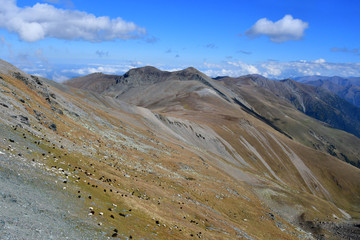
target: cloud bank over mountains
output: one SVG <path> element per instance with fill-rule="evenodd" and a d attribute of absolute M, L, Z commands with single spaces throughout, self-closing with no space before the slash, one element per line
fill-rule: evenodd
<path fill-rule="evenodd" d="M 317 75 L 326 76 L 332 76 L 336 75 L 344 77 L 356 76 L 360 76 L 360 63 L 334 63 L 328 62 L 324 59 L 320 58 L 312 61 L 302 60 L 285 62 L 275 61 L 269 61 L 252 64 L 245 63 L 241 61 L 227 61 L 216 67 L 213 64 L 211 69 L 202 68 L 202 71 L 208 75 L 213 77 L 216 76 L 227 76 L 236 77 L 248 74 L 259 74 L 266 77 L 274 79 L 282 79 L 303 76 Z"/>
<path fill-rule="evenodd" d="M 254 64 L 245 63 L 237 60 L 229 61 L 225 61 L 221 63 L 213 63 L 205 62 L 194 67 L 211 77 L 224 76 L 238 77 L 243 75 L 252 74 L 258 74 L 271 79 L 283 79 L 304 76 L 316 75 L 327 76 L 336 76 L 347 77 L 360 75 L 360 63 L 336 63 L 326 62 L 323 58 L 311 61 L 307 61 L 303 60 L 287 62 L 272 61 L 261 62 Z M 65 65 L 54 69 L 48 68 L 44 68 L 42 63 L 38 66 L 33 66 L 23 69 L 32 74 L 52 79 L 56 81 L 63 81 L 70 78 L 89 74 L 97 72 L 102 72 L 106 74 L 115 74 L 122 75 L 130 69 L 148 65 L 152 65 L 164 71 L 176 71 L 190 67 L 186 65 L 181 66 L 173 65 L 154 64 L 136 61 L 124 61 L 113 64 L 97 64 Z"/>
<path fill-rule="evenodd" d="M 52 5 L 44 3 L 38 3 L 31 7 L 26 7 L 22 8 L 17 6 L 16 0 L 3 0 L 0 10 L 0 28 L 4 28 L 11 32 L 17 33 L 20 39 L 27 42 L 35 42 L 49 37 L 54 38 L 70 40 L 83 40 L 93 42 L 97 42 L 108 41 L 116 39 L 126 39 L 139 38 L 146 34 L 146 30 L 132 22 L 128 22 L 119 17 L 112 19 L 106 16 L 97 17 L 94 15 L 86 12 L 74 10 L 66 10 L 57 8 Z"/>

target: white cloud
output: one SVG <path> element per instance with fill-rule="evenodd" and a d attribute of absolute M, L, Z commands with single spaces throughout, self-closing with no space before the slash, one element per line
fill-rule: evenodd
<path fill-rule="evenodd" d="M 75 69 L 68 69 L 61 71 L 64 73 L 73 73 L 79 75 L 87 75 L 93 73 L 100 72 L 109 74 L 113 74 L 117 72 L 117 69 L 112 67 L 106 67 L 108 66 L 102 67 L 104 66 L 101 66 L 97 67 L 87 67 Z"/>
<path fill-rule="evenodd" d="M 261 74 L 273 78 L 285 78 L 301 76 L 312 75 L 335 76 L 335 75 L 340 76 L 346 77 L 353 76 L 360 76 L 360 63 L 331 63 L 327 62 L 323 59 L 319 59 L 312 61 L 306 61 L 280 62 L 265 62 L 261 64 Z M 276 68 L 276 72 L 272 71 Z"/>
<path fill-rule="evenodd" d="M 316 60 L 301 60 L 288 62 L 270 61 L 249 64 L 239 61 L 227 61 L 215 63 L 206 62 L 194 67 L 199 69 L 202 72 L 211 77 L 224 76 L 237 77 L 249 74 L 258 74 L 271 79 L 282 79 L 310 75 L 335 76 L 347 77 L 354 76 L 360 76 L 360 63 L 333 63 L 325 61 L 326 60 L 321 58 Z M 114 64 L 97 64 L 75 65 L 51 65 L 50 67 L 44 66 L 40 60 L 35 67 L 30 65 L 36 63 L 32 61 L 27 65 L 24 63 L 27 67 L 21 67 L 22 70 L 31 74 L 37 74 L 58 81 L 63 81 L 72 77 L 81 76 L 97 72 L 102 72 L 108 74 L 122 75 L 130 69 L 147 65 L 152 65 L 164 71 L 178 71 L 187 68 L 187 65 L 170 65 L 146 63 L 128 60 Z M 23 58 L 27 59 L 26 54 Z"/>
<path fill-rule="evenodd" d="M 219 64 L 217 64 L 205 62 L 202 64 L 208 68 L 221 68 L 221 65 Z"/>
<path fill-rule="evenodd" d="M 353 76 L 360 76 L 360 63 L 332 63 L 328 62 L 324 59 L 321 58 L 316 60 L 302 60 L 289 62 L 269 61 L 252 64 L 247 64 L 240 61 L 227 61 L 220 64 L 209 63 L 201 65 L 200 70 L 210 77 L 222 76 L 237 77 L 248 74 L 258 74 L 273 79 L 282 79 L 309 75 L 338 76 L 346 77 Z"/>
<path fill-rule="evenodd" d="M 143 63 L 140 62 L 131 62 L 133 63 L 125 64 L 114 65 L 96 64 L 92 64 L 87 66 L 76 68 L 67 69 L 63 69 L 61 72 L 65 74 L 71 73 L 77 75 L 81 75 L 81 76 L 90 74 L 98 72 L 101 72 L 107 74 L 122 74 L 126 72 L 130 69 L 136 67 L 137 67 Z"/>
<path fill-rule="evenodd" d="M 236 77 L 249 74 L 261 74 L 261 73 L 257 67 L 257 66 L 251 64 L 247 64 L 240 61 L 226 61 L 228 62 L 223 62 L 223 64 L 217 64 L 205 62 L 202 67 L 205 66 L 208 68 L 198 68 L 207 75 L 211 77 L 224 76 Z"/>
<path fill-rule="evenodd" d="M 275 77 L 274 76 L 278 77 L 282 72 L 281 67 L 277 66 L 277 64 L 261 64 L 261 67 L 265 70 L 262 73 L 263 76 L 267 77 L 271 76 Z"/>
<path fill-rule="evenodd" d="M 245 36 L 246 35 L 252 38 L 258 37 L 262 35 L 269 36 L 270 40 L 274 42 L 279 43 L 291 40 L 300 40 L 304 36 L 304 32 L 308 27 L 308 23 L 305 22 L 299 19 L 295 19 L 290 15 L 285 15 L 284 17 L 276 22 L 271 21 L 266 18 L 259 19 L 250 29 L 245 32 Z"/>
<path fill-rule="evenodd" d="M 4 28 L 11 32 L 17 33 L 22 40 L 29 42 L 34 42 L 49 37 L 71 40 L 76 40 L 80 39 L 93 42 L 107 41 L 117 39 L 127 39 L 140 37 L 146 33 L 146 30 L 131 22 L 127 22 L 120 18 L 111 19 L 107 16 L 97 17 L 95 15 L 84 12 L 73 10 L 67 10 L 56 8 L 52 5 L 44 3 L 38 3 L 31 7 L 27 7 L 21 8 L 16 5 L 16 0 L 2 0 L 0 11 L 0 28 Z"/>
<path fill-rule="evenodd" d="M 245 74 L 260 74 L 260 73 L 256 66 L 244 63 L 240 61 L 236 62 L 234 62 L 228 61 L 227 64 L 232 65 L 236 67 L 239 67 L 244 73 Z"/>
<path fill-rule="evenodd" d="M 324 63 L 327 62 L 325 61 L 327 60 L 321 58 L 314 61 L 316 63 L 321 63 L 319 64 Z"/>
<path fill-rule="evenodd" d="M 63 75 L 59 74 L 55 72 L 52 77 L 52 81 L 53 80 L 57 82 L 64 82 L 64 81 L 69 79 L 69 78 Z"/>

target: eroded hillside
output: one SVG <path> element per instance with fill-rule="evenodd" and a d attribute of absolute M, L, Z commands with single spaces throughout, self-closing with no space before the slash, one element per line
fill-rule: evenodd
<path fill-rule="evenodd" d="M 31 188 L 42 189 L 39 184 L 45 184 L 52 191 L 38 192 L 39 198 L 46 193 L 51 201 L 45 206 L 37 196 L 30 195 L 30 199 L 37 199 L 39 204 L 27 205 L 36 209 L 34 217 L 40 221 L 32 221 L 32 217 L 15 220 L 17 216 L 0 215 L 2 227 L 0 231 L 6 239 L 13 239 L 13 229 L 17 229 L 19 236 L 32 238 L 56 235 L 58 230 L 41 230 L 40 228 L 66 225 L 67 229 L 63 236 L 75 236 L 80 239 L 113 237 L 123 239 L 192 239 L 196 238 L 213 239 L 310 239 L 314 236 L 339 237 L 346 231 L 334 231 L 334 223 L 342 230 L 344 220 L 358 219 L 360 214 L 360 170 L 330 155 L 306 146 L 290 138 L 255 116 L 248 113 L 232 100 L 236 98 L 245 105 L 250 106 L 241 96 L 193 69 L 188 69 L 144 85 L 141 76 L 137 76 L 138 82 L 121 94 L 117 94 L 116 83 L 110 86 L 108 94 L 101 94 L 81 89 L 77 89 L 28 75 L 5 62 L 1 62 L 0 97 L 1 150 L 0 176 L 20 174 L 24 178 L 18 178 L 13 184 L 29 186 L 23 190 L 29 193 Z M 29 209 L 17 203 L 28 199 L 23 192 L 5 189 L 1 199 L 11 209 Z M 354 227 L 347 236 L 356 234 Z M 11 196 L 19 200 L 12 203 Z"/>

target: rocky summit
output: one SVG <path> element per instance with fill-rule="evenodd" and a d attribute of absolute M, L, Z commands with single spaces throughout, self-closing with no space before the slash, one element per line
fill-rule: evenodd
<path fill-rule="evenodd" d="M 0 239 L 279 239 L 358 239 L 360 235 L 360 148 L 360 121 L 359 108 L 320 86 L 312 86 L 290 80 L 273 81 L 257 75 L 248 75 L 237 78 L 223 77 L 213 79 L 193 68 L 169 72 L 150 67 L 132 69 L 122 76 L 97 73 L 68 80 L 62 84 L 26 73 L 4 61 L 0 61 Z"/>

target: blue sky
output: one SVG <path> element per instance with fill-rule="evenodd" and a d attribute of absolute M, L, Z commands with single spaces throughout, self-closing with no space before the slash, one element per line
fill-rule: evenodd
<path fill-rule="evenodd" d="M 59 81 L 72 77 L 99 71 L 112 74 L 122 74 L 130 68 L 151 65 L 164 70 L 177 70 L 192 66 L 211 76 L 225 75 L 236 76 L 254 73 L 277 79 L 307 75 L 323 75 L 360 76 L 360 4 L 357 0 L 329 1 L 316 0 L 308 1 L 257 0 L 249 1 L 200 1 L 159 1 L 116 1 L 104 0 L 100 1 L 60 0 L 0 0 L 0 57 L 28 72 Z"/>

